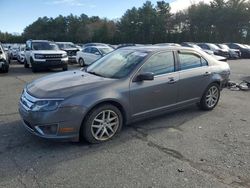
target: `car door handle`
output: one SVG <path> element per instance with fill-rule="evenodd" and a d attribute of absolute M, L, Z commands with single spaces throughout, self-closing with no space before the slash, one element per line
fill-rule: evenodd
<path fill-rule="evenodd" d="M 168 84 L 173 84 L 177 82 L 177 80 L 176 80 L 172 77 L 167 78 L 169 79 Z"/>
<path fill-rule="evenodd" d="M 208 76 L 211 75 L 211 72 L 206 72 L 205 71 L 204 76 Z"/>

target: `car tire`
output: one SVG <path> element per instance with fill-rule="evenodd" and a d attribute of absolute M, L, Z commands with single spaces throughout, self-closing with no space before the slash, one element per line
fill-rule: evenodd
<path fill-rule="evenodd" d="M 121 129 L 123 125 L 123 117 L 119 109 L 116 107 L 110 104 L 103 104 L 105 105 L 98 106 L 89 112 L 85 119 L 81 128 L 81 132 L 80 133 L 82 138 L 88 142 L 94 144 L 102 143 L 111 139 L 120 132 Z"/>
<path fill-rule="evenodd" d="M 80 58 L 79 60 L 79 64 L 82 68 L 83 67 L 85 66 L 85 62 L 83 58 Z"/>
<path fill-rule="evenodd" d="M 24 64 L 24 68 L 29 68 L 30 66 L 25 59 Z"/>
<path fill-rule="evenodd" d="M 64 65 L 66 66 L 63 66 L 62 70 L 65 71 L 69 70 L 68 69 L 68 65 Z"/>
<path fill-rule="evenodd" d="M 2 72 L 4 73 L 8 73 L 9 71 L 9 65 L 3 65 L 2 68 Z"/>
<path fill-rule="evenodd" d="M 210 111 L 208 110 L 213 110 L 217 105 L 219 101 L 220 97 L 220 88 L 218 84 L 217 83 L 213 83 L 209 85 L 205 91 L 202 97 L 199 105 L 198 106 L 203 110 Z"/>

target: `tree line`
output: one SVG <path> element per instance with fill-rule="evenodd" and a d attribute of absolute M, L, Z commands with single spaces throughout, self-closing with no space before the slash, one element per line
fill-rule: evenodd
<path fill-rule="evenodd" d="M 150 1 L 146 1 L 142 6 L 138 8 L 134 7 L 127 10 L 119 20 L 110 20 L 96 16 L 89 17 L 84 14 L 77 16 L 73 15 L 65 16 L 60 15 L 55 18 L 41 17 L 25 28 L 23 34 L 18 36 L 0 32 L 0 42 L 24 42 L 28 39 L 46 39 L 56 41 L 69 41 L 77 43 L 95 42 L 99 42 L 115 44 L 124 43 L 146 43 L 151 44 L 155 43 L 192 41 L 197 42 L 205 41 L 208 42 L 235 42 L 250 43 L 250 4 L 249 0 L 213 0 L 209 5 L 202 2 L 192 5 L 186 9 L 172 14 L 170 4 L 164 1 L 158 1 L 154 6 Z"/>

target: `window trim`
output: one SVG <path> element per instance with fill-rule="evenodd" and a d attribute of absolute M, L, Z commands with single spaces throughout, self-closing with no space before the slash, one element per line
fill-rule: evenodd
<path fill-rule="evenodd" d="M 159 77 L 164 76 L 175 73 L 178 71 L 178 61 L 175 50 L 160 50 L 162 51 L 153 52 L 150 54 L 149 55 L 142 63 L 139 67 L 131 76 L 130 83 L 131 81 L 131 83 L 136 81 L 136 78 L 138 74 L 141 70 L 142 66 L 154 55 L 159 54 L 157 53 L 168 52 L 172 52 L 173 54 L 174 61 L 174 65 L 175 71 L 173 72 L 160 75 L 154 76 L 154 78 L 155 78 Z"/>
<path fill-rule="evenodd" d="M 200 54 L 198 52 L 186 50 L 178 50 L 174 53 L 176 53 L 177 62 L 178 66 L 177 64 L 177 70 L 178 72 L 187 71 L 193 70 L 199 68 L 207 67 L 209 66 L 209 62 Z M 186 69 L 182 70 L 181 68 L 181 64 L 179 56 L 179 54 L 189 54 L 197 56 L 204 59 L 207 63 L 208 64 L 204 66 L 203 67 L 201 62 L 201 66 L 199 67 L 189 68 L 191 69 Z"/>
<path fill-rule="evenodd" d="M 136 73 L 140 73 L 140 72 L 143 67 L 148 61 L 149 60 L 151 60 L 149 59 L 156 55 L 163 53 L 168 53 L 168 52 L 172 53 L 174 65 L 174 71 L 166 73 L 163 73 L 158 75 L 154 75 L 154 77 L 158 77 L 164 75 L 173 73 L 177 71 L 176 62 L 174 51 L 168 50 L 170 51 L 161 51 L 154 53 L 147 59 L 145 61 L 139 69 L 140 70 Z"/>

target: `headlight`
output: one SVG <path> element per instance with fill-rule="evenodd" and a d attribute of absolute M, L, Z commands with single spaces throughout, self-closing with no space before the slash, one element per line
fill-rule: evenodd
<path fill-rule="evenodd" d="M 62 54 L 62 58 L 66 58 L 67 56 L 67 54 Z"/>
<path fill-rule="evenodd" d="M 32 111 L 37 111 L 35 112 L 42 111 L 52 111 L 57 109 L 59 105 L 62 100 L 45 100 L 41 101 L 38 101 L 33 104 L 31 108 Z"/>
<path fill-rule="evenodd" d="M 35 54 L 35 59 L 44 59 L 44 55 L 40 54 Z"/>

